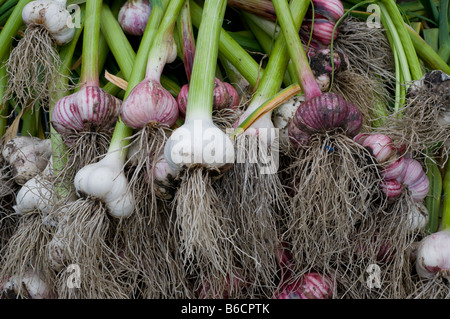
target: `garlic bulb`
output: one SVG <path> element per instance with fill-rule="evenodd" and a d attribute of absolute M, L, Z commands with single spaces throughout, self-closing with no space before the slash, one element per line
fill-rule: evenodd
<path fill-rule="evenodd" d="M 127 0 L 122 6 L 119 12 L 118 17 L 118 21 L 122 28 L 127 34 L 135 36 L 143 36 L 150 15 L 152 10 L 152 4 L 147 0 Z"/>
<path fill-rule="evenodd" d="M 32 299 L 49 299 L 54 297 L 50 288 L 47 283 L 43 281 L 39 272 L 31 269 L 26 272 L 20 280 L 16 275 L 9 278 L 7 282 L 2 285 L 1 289 L 3 293 L 12 298 L 22 297 L 26 298 L 28 297 Z"/>
<path fill-rule="evenodd" d="M 299 146 L 307 144 L 311 134 L 317 133 L 321 133 L 334 130 L 338 128 L 342 129 L 347 135 L 352 137 L 359 133 L 362 126 L 362 114 L 354 105 L 346 101 L 338 94 L 330 93 L 324 93 L 319 96 L 306 101 L 298 108 L 289 125 L 289 134 L 291 142 Z"/>
<path fill-rule="evenodd" d="M 19 191 L 16 196 L 16 203 L 13 207 L 16 213 L 23 214 L 39 211 L 45 215 L 51 211 L 53 207 L 52 198 L 53 200 L 53 185 L 48 176 L 51 176 L 52 168 L 52 161 L 51 157 L 43 173 L 35 176 L 26 182 Z"/>
<path fill-rule="evenodd" d="M 122 161 L 117 159 L 118 152 L 110 152 L 103 159 L 96 163 L 85 166 L 77 173 L 74 179 L 75 189 L 78 195 L 82 194 L 93 197 L 103 202 L 112 216 L 118 218 L 124 218 L 129 217 L 134 210 L 134 198 L 128 186 L 128 182 L 126 177 L 122 170 Z"/>
<path fill-rule="evenodd" d="M 220 81 L 219 79 L 215 78 L 214 82 L 213 105 L 213 110 L 219 110 L 227 108 L 236 108 L 239 104 L 239 97 L 237 92 L 235 88 L 229 83 Z M 180 113 L 185 116 L 186 110 L 188 97 L 189 85 L 185 83 L 182 87 L 177 97 L 177 101 Z"/>
<path fill-rule="evenodd" d="M 160 156 L 157 162 L 153 168 L 153 175 L 155 183 L 155 192 L 158 197 L 165 199 L 171 199 L 175 192 L 175 182 L 176 174 L 171 168 L 164 157 L 165 156 Z"/>
<path fill-rule="evenodd" d="M 52 124 L 54 128 L 63 138 L 68 145 L 73 142 L 73 134 L 79 132 L 110 128 L 114 127 L 119 115 L 119 111 L 122 101 L 97 86 L 84 85 L 78 92 L 64 97 L 57 102 L 53 108 L 52 113 Z"/>
<path fill-rule="evenodd" d="M 183 167 L 188 167 L 198 164 L 204 164 L 202 166 L 220 168 L 230 163 L 234 163 L 234 145 L 228 136 L 211 121 L 208 117 L 203 120 L 195 120 L 187 121 L 180 127 L 174 130 L 167 142 L 164 151 L 164 156 L 172 171 L 179 173 Z"/>
<path fill-rule="evenodd" d="M 354 140 L 369 150 L 372 155 L 376 158 L 377 162 L 381 164 L 386 162 L 391 161 L 396 157 L 397 153 L 397 149 L 395 148 L 391 139 L 389 136 L 382 134 L 360 134 L 355 136 Z"/>
<path fill-rule="evenodd" d="M 137 85 L 133 89 L 123 103 L 120 109 L 120 116 L 123 122 L 128 126 L 137 129 L 141 129 L 151 123 L 158 123 L 170 127 L 174 125 L 179 115 L 178 105 L 174 97 L 161 85 L 159 81 L 150 79 L 145 79 Z"/>
<path fill-rule="evenodd" d="M 70 28 L 69 25 L 72 18 L 66 7 L 66 1 L 62 0 L 35 0 L 37 1 L 32 1 L 25 6 L 22 12 L 22 20 L 27 25 L 42 25 L 49 33 L 55 41 L 57 45 L 62 46 L 70 42 L 74 36 L 75 28 Z"/>
<path fill-rule="evenodd" d="M 437 275 L 445 277 L 446 279 L 450 279 L 450 230 L 443 230 L 429 235 L 422 240 L 419 245 L 416 252 L 416 269 L 419 276 L 423 278 L 432 278 Z"/>
<path fill-rule="evenodd" d="M 12 175 L 15 182 L 19 185 L 23 185 L 30 179 L 44 170 L 51 155 L 51 141 L 48 139 L 41 139 L 36 137 L 22 136 L 17 136 L 6 142 L 3 148 L 2 153 L 3 158 L 9 163 Z"/>
<path fill-rule="evenodd" d="M 276 297 L 276 299 L 328 299 L 332 298 L 334 290 L 334 284 L 332 280 L 328 277 L 315 272 L 311 272 L 306 274 L 299 280 L 295 282 L 284 287 L 282 291 Z"/>

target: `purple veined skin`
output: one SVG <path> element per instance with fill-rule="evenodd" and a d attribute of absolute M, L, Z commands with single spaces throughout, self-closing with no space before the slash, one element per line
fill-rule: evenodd
<path fill-rule="evenodd" d="M 52 124 L 56 131 L 65 139 L 66 143 L 71 143 L 66 137 L 76 132 L 89 131 L 104 128 L 113 127 L 117 120 L 122 101 L 97 86 L 84 86 L 77 92 L 67 96 L 59 100 L 55 105 L 52 111 Z"/>
<path fill-rule="evenodd" d="M 150 14 L 151 14 L 152 6 L 149 0 L 129 0 L 122 6 L 120 10 L 118 15 L 118 19 L 119 23 L 124 31 L 128 34 L 134 36 L 142 36 L 145 30 Z"/>
<path fill-rule="evenodd" d="M 306 136 L 316 133 L 321 133 L 333 130 L 333 129 L 340 128 L 344 130 L 346 134 L 352 137 L 360 131 L 362 124 L 362 116 L 360 111 L 352 104 L 346 101 L 338 95 L 333 93 L 324 93 L 319 96 L 310 99 L 301 104 L 291 121 L 288 129 L 291 141 L 299 145 L 310 140 Z"/>
<path fill-rule="evenodd" d="M 145 79 L 138 84 L 130 93 L 123 103 L 120 109 L 120 115 L 122 120 L 126 125 L 135 129 L 141 129 L 151 123 L 159 123 L 170 127 L 174 125 L 179 115 L 178 105 L 175 99 L 158 81 L 150 79 Z"/>
<path fill-rule="evenodd" d="M 227 108 L 236 108 L 239 104 L 239 96 L 237 92 L 233 86 L 227 82 L 223 82 L 216 78 L 215 79 L 214 85 L 213 108 L 215 110 L 219 110 Z M 180 112 L 183 116 L 186 114 L 186 110 L 188 98 L 189 84 L 186 84 L 182 86 L 177 98 L 178 107 Z"/>
<path fill-rule="evenodd" d="M 306 274 L 299 280 L 284 287 L 280 293 L 276 295 L 276 299 L 328 299 L 332 298 L 334 287 L 332 280 L 326 276 L 320 274 L 315 272 L 311 272 Z"/>

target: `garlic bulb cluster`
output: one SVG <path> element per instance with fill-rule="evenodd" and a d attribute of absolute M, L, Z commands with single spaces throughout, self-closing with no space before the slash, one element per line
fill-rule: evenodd
<path fill-rule="evenodd" d="M 105 204 L 111 216 L 118 218 L 125 218 L 130 216 L 134 210 L 134 199 L 131 191 L 128 186 L 128 181 L 122 170 L 122 160 L 117 158 L 119 152 L 111 152 L 98 162 L 84 167 L 78 171 L 74 179 L 74 183 L 75 189 L 78 195 L 83 194 L 92 197 L 101 201 Z"/>
<path fill-rule="evenodd" d="M 48 213 L 52 210 L 53 206 L 52 202 L 53 198 L 53 185 L 51 181 L 48 177 L 52 175 L 52 159 L 50 158 L 46 167 L 42 174 L 38 174 L 26 182 L 18 192 L 16 196 L 16 203 L 13 207 L 16 213 L 25 214 L 38 211 L 44 214 Z"/>
<path fill-rule="evenodd" d="M 333 62 L 331 59 L 331 49 L 327 48 L 321 49 L 315 49 L 309 48 L 308 54 L 310 61 L 310 66 L 314 76 L 322 92 L 327 92 L 330 88 L 332 75 L 333 71 L 335 74 L 342 71 L 346 70 L 349 65 L 349 61 L 348 58 L 343 51 L 337 49 L 333 50 Z"/>
<path fill-rule="evenodd" d="M 215 110 L 221 110 L 227 108 L 235 109 L 239 105 L 240 99 L 238 94 L 236 90 L 232 85 L 227 82 L 224 82 L 215 77 L 214 83 L 213 108 Z M 177 97 L 177 101 L 180 113 L 184 116 L 186 113 L 187 102 L 188 98 L 189 84 L 184 84 L 182 87 Z"/>
<path fill-rule="evenodd" d="M 129 0 L 124 3 L 120 9 L 118 16 L 118 21 L 122 28 L 127 34 L 135 36 L 143 36 L 150 15 L 152 10 L 152 5 L 149 0 Z"/>
<path fill-rule="evenodd" d="M 334 284 L 332 280 L 328 277 L 315 272 L 311 272 L 303 275 L 301 279 L 293 283 L 287 285 L 282 289 L 280 293 L 276 295 L 276 299 L 328 299 L 332 298 L 334 291 Z"/>
<path fill-rule="evenodd" d="M 321 133 L 338 129 L 343 130 L 347 136 L 352 137 L 359 133 L 362 126 L 362 114 L 356 106 L 349 102 L 345 101 L 342 97 L 337 94 L 331 93 L 324 93 L 319 96 L 306 101 L 298 108 L 288 127 L 289 136 L 292 143 L 298 147 L 306 145 L 309 143 L 310 136 L 315 133 Z"/>
<path fill-rule="evenodd" d="M 450 231 L 447 229 L 426 236 L 419 244 L 416 253 L 416 270 L 419 276 L 423 278 L 432 278 L 436 276 L 441 276 L 449 280 L 450 278 Z"/>
<path fill-rule="evenodd" d="M 67 145 L 72 143 L 76 133 L 86 131 L 107 130 L 115 125 L 119 115 L 119 111 L 122 101 L 97 86 L 84 85 L 78 92 L 64 97 L 57 102 L 53 108 L 52 113 L 52 124 L 54 128 L 62 137 Z"/>
<path fill-rule="evenodd" d="M 408 155 L 399 155 L 398 148 L 394 146 L 389 136 L 382 134 L 360 134 L 353 139 L 367 149 L 368 149 L 378 162 L 385 165 L 382 172 L 383 181 L 380 185 L 388 199 L 394 199 L 398 197 L 402 194 L 404 187 L 410 191 L 412 199 L 416 202 L 421 202 L 427 196 L 429 189 L 429 181 L 424 170 L 419 162 Z"/>
<path fill-rule="evenodd" d="M 312 40 L 327 45 L 331 44 L 332 41 L 336 39 L 338 34 L 337 29 L 333 34 L 333 30 L 337 22 L 344 14 L 344 7 L 341 1 L 337 0 L 313 0 L 314 10 L 314 16 L 312 16 L 312 10 L 309 11 L 311 17 L 304 22 L 301 29 L 301 34 L 303 38 L 309 39 L 310 33 L 312 28 Z"/>
<path fill-rule="evenodd" d="M 2 155 L 5 161 L 9 164 L 12 177 L 18 185 L 23 185 L 30 179 L 44 170 L 51 156 L 51 141 L 48 139 L 41 139 L 36 137 L 22 136 L 16 136 L 5 143 L 2 151 Z"/>
<path fill-rule="evenodd" d="M 22 11 L 22 16 L 23 22 L 27 25 L 40 25 L 46 29 L 55 41 L 57 45 L 62 46 L 70 42 L 74 36 L 75 28 L 69 26 L 72 18 L 68 10 L 66 10 L 66 0 L 35 0 L 27 4 Z"/>

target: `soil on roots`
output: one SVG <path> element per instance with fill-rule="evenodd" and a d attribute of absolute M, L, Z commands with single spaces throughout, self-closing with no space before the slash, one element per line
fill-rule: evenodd
<path fill-rule="evenodd" d="M 310 145 L 297 152 L 296 159 L 288 169 L 289 174 L 286 176 L 291 176 L 290 191 L 291 199 L 290 210 L 286 216 L 287 222 L 284 240 L 290 244 L 293 258 L 294 280 L 300 278 L 303 274 L 312 270 L 337 278 L 334 274 L 342 270 L 343 274 L 353 271 L 351 267 L 357 267 L 358 263 L 354 261 L 352 241 L 360 223 L 373 213 L 374 203 L 379 201 L 379 184 L 381 180 L 376 163 L 368 151 L 345 135 L 334 132 L 333 135 L 323 134 L 312 136 Z"/>

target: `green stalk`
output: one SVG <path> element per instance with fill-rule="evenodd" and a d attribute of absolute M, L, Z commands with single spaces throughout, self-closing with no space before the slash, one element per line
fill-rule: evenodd
<path fill-rule="evenodd" d="M 441 231 L 450 229 L 450 166 L 448 162 L 447 165 L 444 177 L 442 188 L 443 195 L 442 204 L 442 215 L 439 228 Z"/>
<path fill-rule="evenodd" d="M 223 28 L 220 29 L 219 50 L 224 57 L 235 67 L 250 84 L 255 87 L 257 84 L 259 79 L 263 72 L 259 65 Z M 202 8 L 192 0 L 190 0 L 190 7 L 192 23 L 195 27 L 199 28 L 202 18 Z"/>
<path fill-rule="evenodd" d="M 222 33 L 221 28 L 227 4 L 226 0 L 206 0 L 197 39 L 196 50 L 189 88 L 186 115 L 186 122 L 197 119 L 208 119 L 212 121 L 213 95 L 215 74 L 217 62 L 220 38 Z"/>
<path fill-rule="evenodd" d="M 83 38 L 81 74 L 80 82 L 86 85 L 93 86 L 99 86 L 99 50 L 100 28 L 100 18 L 103 0 L 86 0 L 86 14 Z"/>
<path fill-rule="evenodd" d="M 441 70 L 445 73 L 450 74 L 450 67 L 447 62 L 442 59 L 437 52 L 433 50 L 431 46 L 426 43 L 412 28 L 406 25 L 407 29 L 416 51 L 419 56 L 424 62 L 428 67 L 434 70 Z"/>
<path fill-rule="evenodd" d="M 185 0 L 171 0 L 164 16 L 161 22 L 154 40 L 154 42 L 150 51 L 147 63 L 146 72 L 146 77 L 159 82 L 170 50 L 171 50 L 171 38 L 173 35 L 173 31 L 178 15 Z"/>
<path fill-rule="evenodd" d="M 438 54 L 444 61 L 448 62 L 450 57 L 450 46 L 449 25 L 448 27 L 449 22 L 448 18 L 449 4 L 449 0 L 440 0 L 439 17 L 439 49 Z"/>
<path fill-rule="evenodd" d="M 433 233 L 437 231 L 439 223 L 439 219 L 440 207 L 442 191 L 442 177 L 438 165 L 428 157 L 426 159 L 427 172 L 427 176 L 430 182 L 430 186 L 428 195 L 425 200 L 425 204 L 429 215 L 428 219 L 427 230 L 428 233 Z"/>
<path fill-rule="evenodd" d="M 129 80 L 132 72 L 134 60 L 136 55 L 133 49 L 121 27 L 110 8 L 108 5 L 104 4 L 101 11 L 101 29 L 102 33 L 106 40 L 111 51 L 115 57 L 120 56 L 121 57 L 120 62 L 116 59 L 119 65 L 121 71 L 126 79 Z"/>
<path fill-rule="evenodd" d="M 381 0 L 380 6 L 384 12 L 383 16 L 387 16 L 386 19 L 390 18 L 394 27 L 391 29 L 392 33 L 397 32 L 408 62 L 412 79 L 415 80 L 422 78 L 423 74 L 421 68 L 418 57 L 413 44 L 406 27 L 403 19 L 395 1 L 393 0 Z"/>
<path fill-rule="evenodd" d="M 5 134 L 7 125 L 7 118 L 9 111 L 9 101 L 3 101 L 3 98 L 4 94 L 7 84 L 8 79 L 7 74 L 6 66 L 3 65 L 3 61 L 0 59 L 2 63 L 0 66 L 0 107 L 1 105 L 0 114 L 0 139 Z"/>
<path fill-rule="evenodd" d="M 298 31 L 296 28 L 288 5 L 287 0 L 272 0 L 282 31 L 288 45 L 288 49 L 289 55 L 294 66 L 299 83 L 304 93 L 306 100 L 309 100 L 322 94 L 322 93 L 314 77 L 310 67 L 309 62 L 300 39 Z M 301 5 L 307 8 L 309 5 L 309 1 L 302 1 Z M 292 3 L 298 0 L 292 0 L 291 3 Z"/>
<path fill-rule="evenodd" d="M 290 58 L 290 51 L 288 43 L 290 40 L 286 41 L 285 33 L 283 33 L 278 36 L 276 40 L 263 76 L 262 77 L 258 87 L 250 103 L 249 110 L 255 104 L 258 106 L 272 96 L 277 93 L 281 86 L 282 81 L 288 65 L 289 60 L 294 60 Z M 303 47 L 298 36 L 298 31 L 305 15 L 306 15 L 309 5 L 304 5 L 301 1 L 293 0 L 288 8 L 287 14 L 295 17 L 295 21 L 292 19 L 292 30 L 297 35 L 302 51 Z M 295 61 L 294 65 L 300 61 Z M 307 60 L 306 55 L 303 57 Z M 309 68 L 309 63 L 306 64 Z M 316 83 L 315 78 L 313 83 Z"/>
<path fill-rule="evenodd" d="M 62 63 L 59 71 L 60 73 L 61 79 L 56 82 L 58 86 L 56 90 L 55 89 L 50 97 L 51 100 L 49 113 L 50 119 L 51 122 L 51 116 L 53 108 L 57 101 L 64 97 L 69 93 L 65 87 L 68 83 L 72 61 L 77 44 L 83 30 L 83 25 L 85 10 L 85 6 L 81 5 L 81 23 L 80 28 L 76 28 L 73 38 L 70 43 L 61 48 L 60 55 Z M 67 161 L 67 147 L 59 133 L 50 124 L 50 136 L 52 148 L 53 167 L 54 175 L 57 176 L 64 171 Z M 65 181 L 61 181 L 61 184 L 54 185 L 56 193 L 60 198 L 64 198 L 67 194 L 70 181 L 65 186 Z"/>
<path fill-rule="evenodd" d="M 20 0 L 15 7 L 13 12 L 12 12 L 3 29 L 0 34 L 0 57 L 6 57 L 7 55 L 13 40 L 19 29 L 23 25 L 22 14 L 22 9 L 32 0 Z"/>
<path fill-rule="evenodd" d="M 38 128 L 38 120 L 40 119 L 39 112 L 39 108 L 29 108 L 24 111 L 24 113 L 21 118 L 22 120 L 21 135 L 24 136 L 37 136 Z"/>
<path fill-rule="evenodd" d="M 154 3 L 153 4 L 152 10 L 145 30 L 141 40 L 140 44 L 133 66 L 127 88 L 125 92 L 124 99 L 128 96 L 132 89 L 144 79 L 149 51 L 153 43 L 154 38 L 156 34 L 156 31 L 165 12 L 169 0 L 162 0 Z M 129 137 L 133 133 L 133 129 L 128 127 L 119 119 L 116 124 L 113 135 L 111 139 L 108 151 L 109 152 L 120 150 L 121 159 L 126 159 L 127 151 L 126 147 L 130 141 Z"/>

